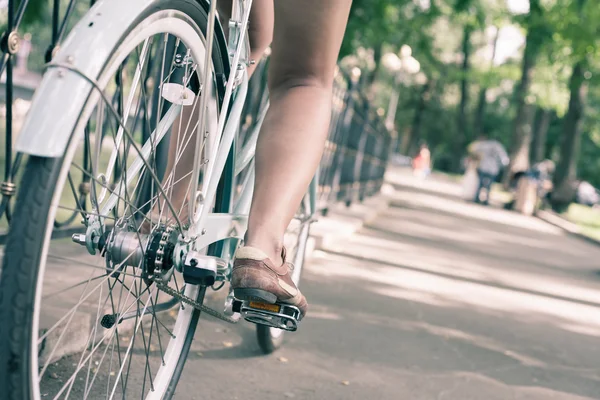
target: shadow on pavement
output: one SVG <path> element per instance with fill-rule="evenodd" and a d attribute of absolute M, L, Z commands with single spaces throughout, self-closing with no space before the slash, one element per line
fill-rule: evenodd
<path fill-rule="evenodd" d="M 600 398 L 600 372 L 597 361 L 600 357 L 600 283 L 600 249 L 573 238 L 537 220 L 501 210 L 468 204 L 448 191 L 413 188 L 405 189 L 397 185 L 397 192 L 390 208 L 358 233 L 316 253 L 304 276 L 304 286 L 311 308 L 302 332 L 287 345 L 296 350 L 319 355 L 326 365 L 341 368 L 346 365 L 384 377 L 381 386 L 398 386 L 403 398 L 418 398 L 487 399 L 563 399 Z M 369 385 L 366 377 L 355 374 L 354 378 Z"/>
<path fill-rule="evenodd" d="M 466 281 L 469 286 L 478 286 L 477 290 L 465 286 L 448 289 L 457 280 L 445 278 L 448 282 L 432 281 L 419 287 L 415 278 L 402 271 L 392 277 L 390 271 L 373 262 L 324 254 L 326 264 L 319 266 L 319 260 L 311 270 L 309 298 L 320 312 L 308 320 L 303 328 L 311 331 L 312 341 L 293 343 L 306 351 L 318 352 L 323 357 L 339 358 L 342 363 L 364 363 L 373 368 L 379 368 L 383 365 L 396 370 L 400 369 L 433 379 L 441 374 L 466 372 L 487 377 L 512 387 L 525 386 L 538 387 L 595 398 L 600 382 L 600 376 L 595 366 L 600 349 L 596 340 L 600 333 L 600 321 L 588 327 L 587 334 L 573 332 L 569 327 L 584 331 L 586 317 L 582 316 L 579 326 L 573 327 L 574 321 L 564 316 L 553 315 L 547 310 L 535 310 L 536 306 L 519 309 L 519 303 L 548 301 L 550 309 L 565 301 L 552 299 L 534 299 L 535 295 L 527 294 L 530 298 L 519 297 L 511 290 Z M 330 289 L 316 291 L 314 282 L 323 278 L 313 275 L 315 269 L 327 276 Z M 588 306 L 570 302 L 569 307 L 576 314 Z M 468 398 L 491 398 L 480 392 L 481 397 Z M 592 312 L 599 313 L 598 307 L 594 307 Z M 327 314 L 328 318 L 320 318 L 320 314 Z M 487 292 L 487 298 L 480 297 Z"/>

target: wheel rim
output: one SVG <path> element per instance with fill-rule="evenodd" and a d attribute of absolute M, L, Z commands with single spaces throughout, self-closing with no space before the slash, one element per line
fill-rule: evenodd
<path fill-rule="evenodd" d="M 119 192 L 120 183 L 127 181 L 127 173 L 136 159 L 132 154 L 134 145 L 124 137 L 117 151 L 111 150 L 106 140 L 118 143 L 119 125 L 115 116 L 111 116 L 97 96 L 91 96 L 78 129 L 84 138 L 71 144 L 65 163 L 58 182 L 48 221 L 47 233 L 40 264 L 33 319 L 31 373 L 35 398 L 70 397 L 74 398 L 121 397 L 135 395 L 148 398 L 161 398 L 173 376 L 191 319 L 193 307 L 179 307 L 164 316 L 149 312 L 152 307 L 165 300 L 160 291 L 143 274 L 142 261 L 137 267 L 123 262 L 111 264 L 107 257 L 91 256 L 74 243 L 50 241 L 50 233 L 55 220 L 66 212 L 77 212 L 91 218 L 102 216 L 104 220 L 104 232 L 110 231 L 116 237 L 117 232 L 134 232 L 140 242 L 140 234 L 152 237 L 159 225 L 175 226 L 173 213 L 168 214 L 167 199 L 181 186 L 189 186 L 189 174 L 183 172 L 178 175 L 177 166 L 182 165 L 189 143 L 195 143 L 193 130 L 188 127 L 177 130 L 176 142 L 179 159 L 160 182 L 141 172 Z M 183 62 L 172 62 L 170 67 L 184 70 L 181 82 L 190 82 L 194 70 L 201 72 L 205 49 L 203 38 L 198 27 L 182 13 L 171 10 L 154 14 L 146 19 L 124 40 L 98 81 L 107 96 L 117 100 L 116 106 L 121 120 L 134 135 L 140 136 L 136 143 L 140 148 L 154 137 L 146 125 L 159 125 L 168 114 L 168 101 L 160 100 L 154 114 L 148 105 L 151 97 L 150 88 L 159 87 L 164 91 L 165 85 L 155 85 L 151 83 L 153 58 L 164 60 L 171 49 L 182 54 Z M 65 347 L 65 339 L 82 316 L 87 316 L 91 322 L 85 333 L 86 339 L 81 351 L 55 361 Z M 74 182 L 75 170 L 79 176 L 88 178 L 90 190 L 88 205 L 79 204 Z M 72 277 L 86 276 L 81 280 L 64 282 L 59 292 L 51 274 L 58 263 L 64 268 L 70 268 Z M 63 303 L 70 298 L 77 299 L 72 307 L 68 305 L 50 322 L 39 320 L 53 314 L 43 307 L 57 299 Z M 168 285 L 194 299 L 199 287 L 184 285 L 181 275 L 174 273 Z M 136 317 L 105 329 L 101 324 L 105 315 L 122 316 L 133 313 Z M 160 71 L 160 83 L 172 83 L 177 76 L 162 62 L 154 70 Z M 216 126 L 216 95 L 211 89 L 209 102 L 211 109 L 209 128 Z M 144 217 L 144 210 L 158 211 L 156 218 L 164 224 L 153 223 Z M 88 169 L 77 163 L 78 152 L 84 152 L 80 158 L 89 161 Z M 104 206 L 115 197 L 115 193 L 119 193 L 117 204 L 111 209 Z M 119 75 L 124 88 L 120 93 L 113 77 Z M 153 144 L 152 156 L 154 169 L 159 165 L 155 159 L 158 152 Z M 99 171 L 111 171 L 102 175 L 109 177 L 108 182 L 103 182 Z M 114 169 L 108 168 L 113 154 L 116 161 Z M 105 190 L 111 182 L 117 184 L 110 190 Z M 150 134 L 148 140 L 143 140 L 144 131 Z M 212 146 L 211 141 L 202 141 L 204 146 Z M 130 379 L 133 371 L 140 376 Z M 139 120 L 144 124 L 135 128 Z M 184 126 L 181 115 L 179 125 Z"/>

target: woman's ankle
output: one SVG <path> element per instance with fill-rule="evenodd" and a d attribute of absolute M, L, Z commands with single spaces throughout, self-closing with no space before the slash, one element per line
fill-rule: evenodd
<path fill-rule="evenodd" d="M 278 240 L 271 238 L 265 238 L 253 237 L 246 234 L 244 245 L 250 247 L 256 248 L 264 252 L 275 265 L 281 265 L 283 262 L 282 256 L 283 244 L 282 240 Z"/>

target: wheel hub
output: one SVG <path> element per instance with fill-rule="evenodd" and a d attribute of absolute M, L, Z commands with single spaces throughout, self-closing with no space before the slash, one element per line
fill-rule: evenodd
<path fill-rule="evenodd" d="M 161 227 L 154 232 L 152 237 L 147 246 L 144 265 L 144 274 L 149 279 L 159 278 L 163 281 L 168 281 L 173 272 L 174 262 L 174 253 L 177 242 L 178 234 L 172 227 Z"/>
<path fill-rule="evenodd" d="M 168 282 L 175 268 L 180 262 L 181 256 L 176 257 L 176 248 L 180 248 L 178 241 L 180 236 L 178 230 L 171 226 L 159 226 L 149 234 L 145 234 L 116 228 L 102 235 L 103 240 L 97 240 L 93 250 L 95 255 L 97 249 L 106 260 L 107 272 L 117 276 L 121 270 L 128 266 L 141 268 L 143 277 L 149 285 L 154 279 L 159 279 L 163 282 Z M 72 236 L 74 242 L 87 246 L 86 234 L 77 234 Z"/>

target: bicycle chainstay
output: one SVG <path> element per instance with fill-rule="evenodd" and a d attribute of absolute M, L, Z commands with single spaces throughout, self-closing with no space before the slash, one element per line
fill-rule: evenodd
<path fill-rule="evenodd" d="M 154 281 L 158 288 L 173 297 L 178 299 L 182 302 L 187 304 L 209 315 L 226 322 L 236 324 L 238 320 L 231 318 L 220 312 L 204 305 L 183 294 L 163 283 L 155 280 Z"/>

